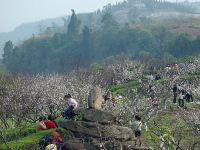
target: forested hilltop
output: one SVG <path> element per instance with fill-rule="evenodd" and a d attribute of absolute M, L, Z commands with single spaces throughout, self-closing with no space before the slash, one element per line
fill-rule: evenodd
<path fill-rule="evenodd" d="M 167 7 L 169 11 L 169 4 L 170 3 L 160 1 L 159 5 L 154 3 L 156 2 L 147 0 L 152 3 L 153 3 L 156 8 L 152 9 L 152 8 L 148 6 L 152 6 L 152 4 L 151 5 L 147 5 L 147 7 L 143 4 L 138 5 L 138 2 L 143 2 L 141 1 L 129 0 L 128 2 L 126 1 L 119 3 L 117 3 L 114 5 L 109 4 L 102 9 L 91 13 L 84 13 L 78 14 L 78 16 L 85 25 L 98 26 L 99 19 L 101 16 L 103 11 L 104 12 L 110 10 L 113 15 L 122 22 L 132 21 L 136 19 L 136 20 L 140 20 L 139 17 L 148 15 L 153 12 L 161 11 L 164 8 L 160 9 L 155 9 L 157 8 L 164 4 L 166 9 Z M 35 22 L 25 23 L 18 26 L 12 31 L 7 33 L 1 33 L 0 31 L 0 48 L 3 49 L 3 45 L 6 41 L 11 40 L 15 43 L 18 43 L 34 34 L 39 34 L 43 31 L 44 32 L 48 26 L 52 30 L 53 30 L 58 27 L 62 29 L 62 25 L 64 24 L 63 19 L 64 13 L 63 16 L 61 16 L 57 18 L 51 18 L 51 16 L 49 16 L 49 18 Z M 180 5 L 189 5 L 192 7 L 193 13 L 199 13 L 200 4 L 198 3 L 179 3 L 174 5 L 174 7 L 170 6 L 171 10 L 172 8 L 176 8 L 178 9 L 173 9 L 178 11 L 181 10 L 186 10 L 185 7 L 180 7 Z M 70 16 L 67 16 L 65 20 L 67 24 L 69 21 Z M 136 18 L 131 18 L 133 14 Z M 139 9 L 142 8 L 139 6 L 143 6 L 143 10 Z"/>
<path fill-rule="evenodd" d="M 175 61 L 177 58 L 192 55 L 196 55 L 199 53 L 200 41 L 198 22 L 198 15 L 196 16 L 192 15 L 192 9 L 187 5 L 152 0 L 147 2 L 142 0 L 140 1 L 130 0 L 114 5 L 106 5 L 102 11 L 99 10 L 86 16 L 79 17 L 72 9 L 72 14 L 69 20 L 63 18 L 64 22 L 65 22 L 63 27 L 48 27 L 41 34 L 33 36 L 19 45 L 15 46 L 13 45 L 12 41 L 6 42 L 4 47 L 3 62 L 5 65 L 8 72 L 13 73 L 45 73 L 60 72 L 58 73 L 68 72 L 75 69 L 87 67 L 94 63 L 99 62 L 113 56 L 120 55 L 124 55 L 144 61 L 156 64 L 164 64 Z M 170 14 L 174 16 L 169 19 Z M 181 12 L 185 14 L 183 18 Z M 188 20 L 191 24 L 187 24 Z"/>

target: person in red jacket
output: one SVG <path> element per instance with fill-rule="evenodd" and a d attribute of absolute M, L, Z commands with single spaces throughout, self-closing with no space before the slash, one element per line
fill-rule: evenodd
<path fill-rule="evenodd" d="M 53 122 L 53 116 L 51 115 L 49 115 L 48 118 L 49 119 L 44 122 L 47 128 L 48 129 L 57 128 L 56 124 Z"/>
<path fill-rule="evenodd" d="M 63 141 L 60 135 L 60 132 L 62 132 L 58 129 L 55 130 L 57 131 L 52 132 L 51 135 L 53 138 L 53 144 L 62 143 Z"/>

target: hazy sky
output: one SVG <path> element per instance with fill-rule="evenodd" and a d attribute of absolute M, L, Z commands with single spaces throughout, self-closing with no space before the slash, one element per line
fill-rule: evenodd
<path fill-rule="evenodd" d="M 48 18 L 51 18 L 63 16 L 67 14 L 71 14 L 71 10 L 73 7 L 77 13 L 82 12 L 90 12 L 98 9 L 109 3 L 115 3 L 124 0 L 0 0 L 0 32 L 7 32 L 12 30 L 17 26 L 23 23 L 35 21 Z"/>
<path fill-rule="evenodd" d="M 124 0 L 0 0 L 0 32 L 7 32 L 12 30 L 17 26 L 23 23 L 36 21 L 39 20 L 48 18 L 52 18 L 62 16 L 67 14 L 71 14 L 71 10 L 73 7 L 77 13 L 84 12 L 90 12 L 98 9 L 109 3 L 114 3 Z M 177 1 L 181 1 L 183 0 L 179 0 Z M 194 0 L 189 0 L 192 1 Z"/>

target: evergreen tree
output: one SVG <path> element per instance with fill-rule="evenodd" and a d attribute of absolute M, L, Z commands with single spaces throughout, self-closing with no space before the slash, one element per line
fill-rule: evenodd
<path fill-rule="evenodd" d="M 102 23 L 102 29 L 105 30 L 117 29 L 119 26 L 119 24 L 117 22 L 110 13 L 109 14 L 108 12 L 104 14 L 101 21 Z"/>
<path fill-rule="evenodd" d="M 86 26 L 85 26 L 82 31 L 82 36 L 81 45 L 81 49 L 82 49 L 80 53 L 81 53 L 81 61 L 83 66 L 88 66 L 92 60 L 92 54 L 93 56 L 92 47 L 92 40 L 91 33 L 90 29 Z"/>
<path fill-rule="evenodd" d="M 81 23 L 79 19 L 77 17 L 74 10 L 72 8 L 72 13 L 69 24 L 68 25 L 68 29 L 67 34 L 69 38 L 74 38 L 78 36 L 79 34 L 80 27 Z"/>
<path fill-rule="evenodd" d="M 3 62 L 6 63 L 11 60 L 9 60 L 9 59 L 12 53 L 14 46 L 12 42 L 12 40 L 11 42 L 10 40 L 6 42 L 4 47 L 3 50 L 4 50 L 3 57 Z"/>

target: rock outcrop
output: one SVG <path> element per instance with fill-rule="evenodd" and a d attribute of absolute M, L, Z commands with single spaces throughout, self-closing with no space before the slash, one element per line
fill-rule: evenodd
<path fill-rule="evenodd" d="M 134 143 L 134 134 L 131 128 L 120 126 L 116 124 L 116 119 L 117 115 L 112 112 L 103 110 L 101 108 L 103 99 L 101 93 L 101 89 L 97 87 L 97 88 L 92 89 L 88 98 L 88 107 L 90 108 L 84 109 L 78 109 L 74 111 L 77 116 L 78 120 L 65 120 L 61 123 L 61 127 L 65 128 L 67 130 L 73 135 L 72 138 L 65 139 L 66 142 L 64 144 L 63 150 L 100 150 L 104 149 L 113 150 L 139 150 L 139 149 L 135 149 L 133 145 L 135 145 L 126 144 L 131 142 Z M 149 149 L 140 148 L 140 149 L 141 150 L 147 150 Z"/>
<path fill-rule="evenodd" d="M 96 122 L 102 124 L 110 124 L 115 122 L 116 120 L 117 114 L 115 114 L 112 112 L 104 110 L 88 109 L 78 109 L 74 111 L 76 115 L 77 114 L 80 114 L 81 116 L 83 121 L 94 122 Z"/>
<path fill-rule="evenodd" d="M 130 150 L 130 146 L 132 150 L 137 150 L 135 149 L 134 149 L 134 145 L 127 145 L 126 142 L 130 142 L 134 143 L 134 134 L 131 128 L 120 126 L 115 123 L 116 117 L 116 115 L 112 112 L 107 111 L 103 110 L 91 109 L 79 109 L 74 112 L 82 117 L 79 121 L 67 120 L 63 122 L 62 122 L 61 126 L 72 133 L 73 133 L 73 135 L 74 139 L 67 139 L 64 145 L 65 148 L 69 150 L 83 150 L 81 149 L 90 150 L 99 150 L 103 149 L 116 150 Z M 141 148 L 136 148 L 139 150 L 147 150 L 149 149 Z"/>
<path fill-rule="evenodd" d="M 88 99 L 88 106 L 91 110 L 91 108 L 101 110 L 102 108 L 103 96 L 102 98 L 101 88 L 97 87 L 96 87 L 92 89 L 89 94 Z"/>
<path fill-rule="evenodd" d="M 112 138 L 116 139 L 120 141 L 125 141 L 130 140 L 134 138 L 132 129 L 125 127 L 114 125 L 104 125 L 93 122 L 75 121 L 68 121 L 63 123 L 62 127 L 73 132 L 74 134 L 79 136 L 80 137 L 92 137 L 100 139 L 101 138 Z"/>

